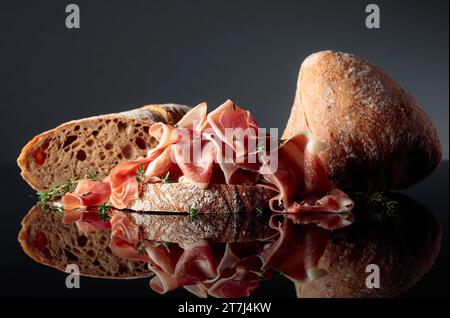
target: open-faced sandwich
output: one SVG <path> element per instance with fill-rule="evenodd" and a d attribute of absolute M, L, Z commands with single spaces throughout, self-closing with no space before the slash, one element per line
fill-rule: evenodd
<path fill-rule="evenodd" d="M 37 137 L 25 147 L 18 161 L 25 179 L 39 192 L 39 208 L 61 213 L 61 221 L 69 234 L 60 233 L 58 237 L 69 237 L 72 242 L 80 240 L 85 244 L 77 249 L 79 255 L 72 250 L 65 251 L 51 234 L 35 226 L 37 211 L 24 220 L 20 240 L 26 252 L 39 261 L 62 269 L 66 263 L 97 249 L 106 249 L 93 253 L 100 258 L 90 258 L 96 265 L 86 263 L 82 275 L 111 277 L 137 277 L 156 273 L 150 286 L 161 293 L 183 285 L 201 296 L 211 295 L 228 297 L 249 295 L 256 287 L 258 281 L 279 272 L 297 282 L 311 282 L 326 273 L 317 266 L 331 231 L 350 225 L 354 221 L 352 192 L 357 191 L 367 198 L 369 192 L 404 187 L 425 177 L 437 166 L 441 155 L 439 141 L 434 127 L 412 98 L 382 71 L 353 55 L 329 51 L 312 54 L 302 65 L 296 97 L 283 139 L 279 139 L 275 129 L 269 132 L 261 128 L 249 112 L 229 99 L 208 114 L 206 102 L 189 110 L 184 106 L 155 106 L 151 112 L 166 112 L 160 121 L 133 118 L 131 123 L 117 118 L 93 119 L 84 126 L 76 122 Z M 271 211 L 283 217 L 272 216 L 266 224 L 232 226 L 237 214 L 260 218 Z M 126 136 L 119 140 L 99 140 L 89 126 L 104 128 L 110 125 Z M 189 272 L 189 265 L 195 255 L 195 264 L 204 264 L 194 273 Z M 294 232 L 284 229 L 296 223 L 303 226 Z M 252 241 L 250 250 L 242 249 L 243 241 Z M 211 247 L 213 242 L 220 243 L 220 248 Z M 88 151 L 93 144 L 99 151 Z M 85 154 L 80 164 L 79 151 Z M 177 111 L 167 113 L 167 108 Z M 44 224 L 56 222 L 52 219 Z M 148 270 L 141 264 L 148 264 Z"/>

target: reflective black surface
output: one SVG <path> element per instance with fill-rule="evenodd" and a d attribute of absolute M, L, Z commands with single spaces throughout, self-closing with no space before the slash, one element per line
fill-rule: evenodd
<path fill-rule="evenodd" d="M 0 165 L 2 176 L 1 190 L 3 195 L 3 213 L 0 227 L 2 252 L 2 260 L 0 267 L 1 297 L 120 297 L 196 297 L 183 289 L 179 289 L 162 296 L 150 290 L 147 279 L 129 280 L 106 280 L 81 277 L 81 289 L 66 289 L 65 284 L 66 274 L 34 262 L 23 252 L 17 241 L 17 235 L 21 228 L 20 221 L 35 203 L 34 191 L 20 178 L 18 168 L 12 163 Z M 442 244 L 441 250 L 436 262 L 433 267 L 417 284 L 401 295 L 403 297 L 448 297 L 448 194 L 448 161 L 444 161 L 440 166 L 428 179 L 410 189 L 401 191 L 420 204 L 410 206 L 431 211 L 439 219 L 443 229 Z M 295 297 L 294 285 L 287 278 L 279 277 L 272 280 L 263 282 L 253 295 L 259 297 Z M 412 211 L 411 216 L 417 215 L 416 211 Z"/>

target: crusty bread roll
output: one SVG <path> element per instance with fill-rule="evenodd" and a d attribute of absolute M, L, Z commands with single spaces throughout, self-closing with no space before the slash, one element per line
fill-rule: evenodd
<path fill-rule="evenodd" d="M 239 185 L 217 184 L 210 184 L 207 189 L 202 189 L 195 185 L 186 183 L 149 183 L 144 184 L 139 198 L 131 203 L 128 208 L 135 211 L 148 211 L 181 212 L 188 213 L 193 209 L 199 213 L 206 213 L 210 212 L 217 213 L 252 213 L 269 208 L 269 200 L 277 194 L 274 190 L 258 185 Z"/>
<path fill-rule="evenodd" d="M 39 205 L 35 205 L 28 213 L 22 221 L 22 229 L 19 235 L 19 242 L 26 253 L 34 260 L 45 265 L 53 267 L 64 272 L 67 264 L 76 264 L 79 266 L 81 275 L 93 277 L 115 279 L 138 278 L 151 276 L 152 272 L 148 268 L 145 262 L 122 259 L 114 255 L 110 248 L 110 231 L 101 231 L 84 234 L 78 231 L 76 224 L 64 225 L 62 221 L 62 217 L 56 212 L 46 212 Z"/>
<path fill-rule="evenodd" d="M 47 190 L 52 185 L 62 183 L 72 179 L 84 178 L 89 172 L 96 172 L 99 178 L 104 178 L 117 163 L 125 160 L 134 159 L 140 156 L 145 156 L 148 150 L 155 146 L 157 141 L 147 133 L 150 126 L 156 122 L 163 122 L 169 124 L 175 124 L 191 108 L 187 106 L 172 104 L 150 105 L 137 109 L 121 113 L 98 116 L 68 122 L 48 131 L 42 133 L 33 138 L 22 150 L 17 162 L 21 170 L 22 177 L 28 182 L 30 186 L 39 191 Z"/>
<path fill-rule="evenodd" d="M 397 194 L 390 198 L 398 201 L 400 209 L 396 215 L 390 215 L 383 211 L 374 211 L 370 212 L 359 210 L 355 211 L 356 216 L 354 224 L 346 228 L 338 230 L 332 232 L 326 249 L 319 262 L 318 266 L 326 270 L 327 275 L 313 282 L 295 286 L 299 297 L 312 298 L 334 297 L 338 298 L 361 297 L 392 297 L 397 296 L 411 287 L 428 272 L 435 262 L 440 250 L 442 233 L 441 225 L 433 213 L 417 202 L 404 195 Z M 370 264 L 378 265 L 380 272 L 380 288 L 367 288 L 366 279 L 371 272 L 366 272 L 366 267 Z"/>
<path fill-rule="evenodd" d="M 310 55 L 302 64 L 299 75 L 295 99 L 283 138 L 286 139 L 301 131 L 309 131 L 315 138 L 329 145 L 319 156 L 328 170 L 330 176 L 342 188 L 355 188 L 359 190 L 378 191 L 396 188 L 404 188 L 424 178 L 436 168 L 441 158 L 441 148 L 437 133 L 430 119 L 411 96 L 379 68 L 354 55 L 331 51 L 322 51 Z"/>

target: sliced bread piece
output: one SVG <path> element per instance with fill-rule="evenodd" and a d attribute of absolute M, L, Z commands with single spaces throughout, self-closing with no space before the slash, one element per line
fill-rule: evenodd
<path fill-rule="evenodd" d="M 39 205 L 35 205 L 28 213 L 22 222 L 22 229 L 19 235 L 19 242 L 26 253 L 37 262 L 53 267 L 64 272 L 67 264 L 76 264 L 79 266 L 81 275 L 101 278 L 118 279 L 126 279 L 146 277 L 152 275 L 145 262 L 135 261 L 123 259 L 118 257 L 113 254 L 110 248 L 110 231 L 102 231 L 84 234 L 79 232 L 76 224 L 64 225 L 61 216 L 55 212 L 46 212 Z"/>
<path fill-rule="evenodd" d="M 156 145 L 157 141 L 148 134 L 149 128 L 153 123 L 162 122 L 173 125 L 190 109 L 188 106 L 172 104 L 165 104 L 161 105 L 150 105 L 137 109 L 121 113 L 97 116 L 68 122 L 48 131 L 42 133 L 33 138 L 22 150 L 17 160 L 23 178 L 28 182 L 30 186 L 39 191 L 46 190 L 53 185 L 62 183 L 68 180 L 84 178 L 88 173 L 95 172 L 99 178 L 104 178 L 115 165 L 120 162 L 146 155 L 147 151 Z"/>
<path fill-rule="evenodd" d="M 261 211 L 268 208 L 270 199 L 277 195 L 276 191 L 260 185 L 243 185 L 211 184 L 207 189 L 201 189 L 195 185 L 184 183 L 150 183 L 144 185 L 139 198 L 131 203 L 128 208 L 134 211 L 151 211 L 195 213 L 205 213 L 209 212 L 216 213 L 249 213 Z"/>
<path fill-rule="evenodd" d="M 195 243 L 203 239 L 216 243 L 246 242 L 268 238 L 278 232 L 269 226 L 269 222 L 270 214 L 228 213 L 204 213 L 194 217 L 192 215 L 162 214 L 132 213 L 127 213 L 128 217 L 141 229 L 141 234 L 144 239 L 176 243 Z"/>

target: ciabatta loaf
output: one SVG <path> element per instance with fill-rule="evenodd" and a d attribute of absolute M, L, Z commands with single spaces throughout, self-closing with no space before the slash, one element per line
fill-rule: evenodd
<path fill-rule="evenodd" d="M 215 213 L 255 213 L 269 207 L 269 200 L 277 194 L 274 190 L 258 185 L 242 185 L 210 184 L 207 189 L 202 189 L 194 185 L 186 183 L 149 183 L 143 185 L 140 197 L 132 203 L 128 208 L 134 211 L 144 211 L 149 212 L 154 211 L 191 213 L 193 210 L 196 213 L 206 213 L 210 212 Z"/>
<path fill-rule="evenodd" d="M 106 230 L 86 234 L 79 232 L 76 224 L 64 225 L 62 221 L 62 217 L 56 212 L 45 212 L 39 205 L 35 205 L 28 213 L 22 222 L 22 229 L 19 235 L 19 241 L 22 247 L 27 254 L 36 261 L 45 265 L 50 266 L 65 272 L 66 265 L 75 264 L 79 266 L 81 275 L 94 277 L 116 279 L 135 278 L 146 277 L 152 275 L 145 262 L 128 260 L 117 257 L 112 252 L 110 246 L 110 238 L 111 232 Z"/>
<path fill-rule="evenodd" d="M 435 215 L 429 211 L 425 207 L 405 196 L 397 194 L 391 197 L 399 203 L 400 210 L 393 215 L 385 211 L 371 211 L 358 211 L 353 225 L 343 229 L 333 231 L 325 251 L 320 260 L 318 266 L 327 271 L 327 275 L 310 283 L 297 285 L 297 293 L 299 297 L 310 298 L 320 298 L 331 297 L 338 298 L 361 297 L 394 297 L 407 290 L 420 280 L 431 268 L 438 257 L 441 245 L 442 233 L 441 225 Z M 368 267 L 372 264 L 378 266 L 379 272 L 379 288 L 368 288 L 365 281 L 369 277 L 369 282 L 374 282 L 369 275 L 375 271 L 374 267 Z"/>
<path fill-rule="evenodd" d="M 286 139 L 301 131 L 308 131 L 318 140 L 325 143 L 329 146 L 319 155 L 330 176 L 342 188 L 356 188 L 357 190 L 380 191 L 395 188 L 403 188 L 423 179 L 436 168 L 441 158 L 441 146 L 436 130 L 430 119 L 413 98 L 403 88 L 377 67 L 354 55 L 331 51 L 322 51 L 310 55 L 302 64 L 299 75 L 295 99 L 283 138 Z"/>
<path fill-rule="evenodd" d="M 121 113 L 97 116 L 84 119 L 71 121 L 36 136 L 23 148 L 17 162 L 21 170 L 22 177 L 35 189 L 39 191 L 46 190 L 53 185 L 58 184 L 74 179 L 84 178 L 87 174 L 95 172 L 99 179 L 104 178 L 117 163 L 146 155 L 147 151 L 156 145 L 157 141 L 147 133 L 152 123 L 161 122 L 173 125 L 191 108 L 187 106 L 172 104 L 150 105 L 137 109 Z"/>

